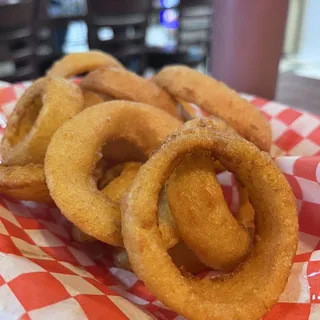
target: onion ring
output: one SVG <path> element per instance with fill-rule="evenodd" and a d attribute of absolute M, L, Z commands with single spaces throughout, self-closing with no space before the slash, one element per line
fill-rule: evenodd
<path fill-rule="evenodd" d="M 239 198 L 239 208 L 236 214 L 236 218 L 239 224 L 244 226 L 244 228 L 249 232 L 251 239 L 255 228 L 254 223 L 254 217 L 255 213 L 253 208 L 249 200 L 249 196 L 247 190 L 238 183 L 237 186 L 238 186 Z"/>
<path fill-rule="evenodd" d="M 298 227 L 295 198 L 286 179 L 267 153 L 262 152 L 251 143 L 236 135 L 204 127 L 187 130 L 168 138 L 161 148 L 141 167 L 131 187 L 121 202 L 123 241 L 134 271 L 160 301 L 188 319 L 223 319 L 254 320 L 260 319 L 275 303 L 284 289 L 288 279 L 297 247 Z M 162 186 L 170 175 L 174 168 L 184 155 L 199 150 L 210 151 L 217 160 L 230 171 L 235 173 L 239 181 L 248 191 L 255 213 L 256 231 L 255 244 L 249 257 L 233 274 L 215 278 L 194 279 L 183 276 L 172 262 L 164 247 L 157 224 L 156 211 L 157 200 Z"/>
<path fill-rule="evenodd" d="M 53 134 L 60 126 L 64 122 L 80 112 L 83 108 L 83 98 L 80 90 L 78 86 L 64 79 L 47 77 L 38 80 L 31 85 L 25 92 L 18 102 L 9 120 L 5 129 L 1 147 L 1 152 L 4 164 L 9 165 L 23 165 L 31 163 L 43 163 L 47 147 Z"/>
<path fill-rule="evenodd" d="M 214 173 L 215 169 L 211 155 L 200 153 L 188 155 L 176 169 L 166 184 L 166 189 L 168 196 L 168 201 L 171 207 L 167 211 L 173 221 L 170 226 L 169 230 L 177 232 L 178 236 L 183 238 L 188 245 L 202 262 L 215 270 L 230 271 L 246 258 L 251 247 L 254 228 L 254 211 L 249 201 L 246 189 L 239 186 L 240 200 L 239 208 L 235 220 L 226 206 L 222 192 Z M 192 232 L 195 230 L 201 230 L 201 232 Z M 175 239 L 171 234 L 169 239 Z M 165 221 L 171 221 L 167 217 Z M 163 238 L 163 230 L 160 231 Z M 210 201 L 214 198 L 214 202 Z"/>
<path fill-rule="evenodd" d="M 55 62 L 53 66 L 48 70 L 47 74 L 51 76 L 66 78 L 68 78 L 88 72 L 96 69 L 101 67 L 112 66 L 123 68 L 122 64 L 114 57 L 111 55 L 100 51 L 96 51 L 92 50 L 94 51 L 72 53 L 65 56 L 62 59 Z"/>
<path fill-rule="evenodd" d="M 197 274 L 208 270 L 208 267 L 202 263 L 200 261 L 197 257 L 193 252 L 193 251 L 189 249 L 183 241 L 181 241 L 173 247 L 167 250 L 173 262 L 179 270 L 184 273 L 189 274 Z M 129 260 L 128 255 L 125 249 L 120 247 L 113 247 L 109 249 L 112 251 L 112 255 L 113 261 L 117 267 L 132 271 L 132 268 Z"/>
<path fill-rule="evenodd" d="M 179 233 L 186 244 L 198 257 L 201 261 L 215 270 L 231 271 L 243 261 L 249 252 L 252 240 L 250 231 L 246 229 L 244 225 L 238 223 L 229 210 L 224 198 L 221 188 L 215 174 L 214 166 L 211 153 L 205 152 L 199 152 L 187 155 L 175 170 L 169 179 L 166 185 L 167 194 L 170 211 L 176 223 Z"/>
<path fill-rule="evenodd" d="M 104 185 L 101 191 L 104 194 L 114 202 L 118 203 L 125 192 L 132 183 L 142 163 L 132 162 L 128 162 L 126 163 L 117 165 L 110 169 L 106 170 L 103 180 L 100 184 Z M 163 188 L 160 196 L 158 206 L 158 213 L 159 227 L 162 237 L 167 248 L 172 248 L 178 243 L 180 236 L 178 235 L 175 223 L 170 212 L 166 195 Z M 96 239 L 88 235 L 75 226 L 73 224 L 73 230 L 72 234 L 75 241 L 82 242 L 95 241 Z M 123 261 L 123 254 L 119 252 L 119 260 Z M 120 262 L 116 264 L 120 265 Z"/>
<path fill-rule="evenodd" d="M 124 193 L 132 182 L 137 172 L 141 165 L 137 163 L 133 162 L 129 162 L 123 165 L 118 165 L 107 171 L 103 181 L 101 184 L 105 186 L 102 191 L 114 201 L 119 202 Z M 176 227 L 175 222 L 171 214 L 166 194 L 164 187 L 160 194 L 158 205 L 158 213 L 159 227 L 163 240 L 165 244 L 166 248 L 173 248 L 178 242 L 180 238 Z M 117 174 L 118 171 L 119 170 L 123 170 L 121 174 Z M 113 176 L 114 173 L 118 175 L 118 177 Z"/>
<path fill-rule="evenodd" d="M 104 172 L 102 172 L 101 176 L 98 181 L 98 189 L 101 190 L 105 187 L 113 180 L 120 176 L 121 172 L 123 171 L 124 165 L 125 164 L 121 163 L 111 167 L 112 168 L 104 168 Z M 101 160 L 97 163 L 97 167 L 98 166 Z M 101 159 L 104 160 L 104 158 Z"/>
<path fill-rule="evenodd" d="M 168 200 L 171 214 L 176 222 L 180 234 L 186 243 L 195 253 L 201 261 L 215 270 L 230 271 L 246 258 L 251 246 L 254 212 L 250 203 L 245 189 L 238 186 L 240 190 L 240 206 L 236 221 L 226 205 L 222 191 L 215 175 L 216 168 L 221 169 L 220 161 L 213 161 L 211 153 L 199 152 L 187 155 L 170 177 L 166 185 Z M 180 131 L 198 127 L 205 127 L 234 134 L 237 133 L 220 118 L 201 118 L 187 122 Z M 201 232 L 191 232 L 194 230 L 201 230 Z M 211 201 L 212 197 L 216 200 Z"/>
<path fill-rule="evenodd" d="M 140 163 L 130 162 L 122 165 L 118 165 L 106 171 L 105 177 L 104 177 L 106 184 L 102 189 L 102 192 L 107 196 L 114 202 L 119 202 L 123 194 L 130 185 L 131 184 L 141 165 Z M 93 242 L 97 240 L 93 237 L 89 236 L 74 225 L 72 225 L 72 237 L 74 241 L 82 243 L 85 242 Z"/>
<path fill-rule="evenodd" d="M 154 83 L 139 76 L 125 69 L 114 67 L 104 67 L 91 72 L 81 81 L 80 86 L 84 89 L 100 93 L 106 94 L 116 99 L 145 103 L 164 110 L 176 117 L 178 117 L 178 112 L 175 101 L 171 98 L 169 94 L 163 90 Z"/>
<path fill-rule="evenodd" d="M 166 192 L 164 187 L 160 193 L 158 203 L 158 214 L 159 228 L 164 244 L 167 249 L 173 248 L 180 240 L 180 236 L 177 229 L 175 221 L 172 216 L 169 206 Z"/>
<path fill-rule="evenodd" d="M 83 97 L 84 101 L 84 108 L 87 108 L 97 104 L 103 103 L 104 102 L 114 100 L 110 97 L 109 97 L 106 95 L 99 94 L 92 91 L 84 90 L 82 90 Z"/>
<path fill-rule="evenodd" d="M 52 138 L 48 148 L 45 163 L 45 172 L 51 196 L 66 217 L 84 232 L 104 242 L 114 245 L 122 245 L 121 224 L 120 210 L 119 205 L 101 193 L 98 189 L 92 175 L 93 168 L 98 160 L 97 156 L 103 144 L 110 140 L 123 139 L 127 140 L 138 147 L 147 156 L 156 149 L 173 130 L 180 126 L 181 122 L 162 110 L 147 105 L 124 101 L 113 101 L 94 106 L 85 110 L 61 126 Z M 94 211 L 91 205 L 94 204 Z"/>
<path fill-rule="evenodd" d="M 10 166 L 0 165 L 0 192 L 18 200 L 23 200 L 41 202 L 52 202 L 52 198 L 50 197 L 48 188 L 47 188 L 43 165 L 37 164 L 30 164 L 23 166 Z"/>
<path fill-rule="evenodd" d="M 184 101 L 194 103 L 210 114 L 217 116 L 223 119 L 237 131 L 241 136 L 250 141 L 264 151 L 269 151 L 271 146 L 271 130 L 270 125 L 267 120 L 260 111 L 223 83 L 192 69 L 184 66 L 170 66 L 164 68 L 156 75 L 151 79 L 158 85 L 165 90 L 176 99 L 180 99 Z"/>
<path fill-rule="evenodd" d="M 141 166 L 141 164 L 140 163 L 132 162 L 127 162 L 129 163 L 125 163 L 123 169 L 121 173 L 118 177 L 114 179 L 102 189 L 102 192 L 106 195 L 113 201 L 119 203 L 120 200 L 123 194 L 132 183 L 132 182 Z"/>

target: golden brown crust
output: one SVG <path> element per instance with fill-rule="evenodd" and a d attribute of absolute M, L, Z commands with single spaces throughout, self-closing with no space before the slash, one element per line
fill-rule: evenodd
<path fill-rule="evenodd" d="M 43 163 L 47 147 L 53 134 L 62 123 L 71 118 L 83 109 L 83 99 L 81 91 L 76 85 L 64 79 L 47 77 L 38 80 L 31 85 L 25 92 L 18 102 L 6 126 L 1 146 L 1 151 L 3 162 L 8 165 L 22 165 L 32 163 Z"/>
<path fill-rule="evenodd" d="M 197 153 L 187 154 L 183 160 L 171 175 L 166 185 L 168 201 L 171 213 L 175 221 L 181 237 L 187 245 L 198 257 L 201 261 L 215 270 L 231 271 L 243 261 L 249 252 L 251 244 L 251 239 L 249 231 L 242 225 L 240 225 L 229 210 L 227 205 L 219 183 L 216 177 L 211 152 L 195 152 Z"/>
<path fill-rule="evenodd" d="M 120 201 L 123 195 L 130 186 L 142 164 L 137 162 L 128 162 L 123 164 L 119 164 L 111 168 L 106 170 L 103 179 L 98 186 L 101 191 L 113 201 L 119 204 Z M 166 248 L 172 248 L 177 244 L 180 238 L 174 221 L 169 208 L 166 195 L 163 189 L 159 198 L 158 209 L 159 228 Z M 96 239 L 84 233 L 80 229 L 73 225 L 73 239 L 78 242 L 82 242 L 95 241 Z M 119 258 L 116 259 L 117 265 L 125 268 L 129 265 L 124 256 L 124 254 L 116 250 L 115 256 Z M 183 261 L 182 257 L 177 261 Z M 121 266 L 121 260 L 124 264 Z M 103 188 L 99 187 L 103 184 Z M 192 259 L 193 262 L 196 259 Z"/>
<path fill-rule="evenodd" d="M 193 274 L 195 275 L 201 272 L 207 271 L 208 267 L 201 262 L 193 252 L 193 251 L 189 249 L 183 241 L 181 241 L 169 250 L 168 249 L 168 254 L 169 254 L 173 262 L 177 267 L 181 271 L 186 274 Z M 114 262 L 117 267 L 132 271 L 132 268 L 129 260 L 128 255 L 125 249 L 120 247 L 113 247 L 109 249 L 112 251 L 112 257 Z"/>
<path fill-rule="evenodd" d="M 246 228 L 251 236 L 254 232 L 255 227 L 254 224 L 254 219 L 255 213 L 253 208 L 249 200 L 249 198 L 248 191 L 238 183 L 237 182 L 237 187 L 239 194 L 239 207 L 237 212 L 235 216 L 238 222 Z"/>
<path fill-rule="evenodd" d="M 119 163 L 119 164 L 109 167 L 107 165 L 104 167 L 102 169 L 101 175 L 99 179 L 98 180 L 98 189 L 101 190 L 105 187 L 113 180 L 120 176 L 121 172 L 122 172 L 124 167 L 124 163 Z M 99 161 L 96 168 L 97 168 L 101 161 Z M 104 160 L 104 158 L 101 159 Z"/>
<path fill-rule="evenodd" d="M 165 142 L 140 169 L 131 187 L 121 202 L 122 230 L 124 244 L 134 271 L 160 301 L 188 319 L 220 320 L 225 319 L 256 320 L 261 318 L 277 301 L 287 282 L 297 247 L 298 227 L 295 198 L 286 179 L 267 153 L 261 151 L 251 143 L 236 135 L 204 127 L 199 127 L 181 131 L 167 138 Z M 185 277 L 172 262 L 163 245 L 154 209 L 163 184 L 185 154 L 195 152 L 200 150 L 208 151 L 228 169 L 236 174 L 238 180 L 248 191 L 251 203 L 256 213 L 256 237 L 252 253 L 234 274 L 210 279 L 200 279 Z"/>
<path fill-rule="evenodd" d="M 223 83 L 187 67 L 182 66 L 171 66 L 163 68 L 159 73 L 152 78 L 153 81 L 169 93 L 175 98 L 194 103 L 202 109 L 211 114 L 222 118 L 238 132 L 242 136 L 256 145 L 262 150 L 269 151 L 271 146 L 271 130 L 270 125 L 261 112 L 238 94 Z"/>
<path fill-rule="evenodd" d="M 124 164 L 123 169 L 120 175 L 108 183 L 102 190 L 102 192 L 115 202 L 119 203 L 119 202 L 121 198 L 124 193 L 132 183 L 132 182 L 138 171 L 141 166 L 141 163 L 131 162 L 129 162 Z"/>
<path fill-rule="evenodd" d="M 111 55 L 100 51 L 90 51 L 88 52 L 84 52 L 72 53 L 65 56 L 62 59 L 55 62 L 53 66 L 48 70 L 47 74 L 51 76 L 59 77 L 68 78 L 88 72 L 89 72 L 98 68 L 108 66 L 115 66 L 120 68 L 124 67 L 117 59 Z"/>
<path fill-rule="evenodd" d="M 0 165 L 0 192 L 16 199 L 21 200 L 26 200 L 40 202 L 52 202 L 46 183 L 43 165 L 37 164 L 30 164 L 23 166 L 10 166 Z"/>
<path fill-rule="evenodd" d="M 94 106 L 85 110 L 61 126 L 53 137 L 48 148 L 45 164 L 45 171 L 48 185 L 52 197 L 65 216 L 84 232 L 100 240 L 113 245 L 122 245 L 122 239 L 120 221 L 120 210 L 119 205 L 101 193 L 98 189 L 92 176 L 92 172 L 97 160 L 97 155 L 103 145 L 110 140 L 120 138 L 127 140 L 134 144 L 147 156 L 160 145 L 171 132 L 181 125 L 181 122 L 162 110 L 143 104 L 124 101 L 113 101 Z"/>
<path fill-rule="evenodd" d="M 114 67 L 104 67 L 91 72 L 81 81 L 80 86 L 84 89 L 106 94 L 117 99 L 138 102 L 145 103 L 164 110 L 174 116 L 178 118 L 178 113 L 175 101 L 163 90 L 154 83 L 139 76 L 125 69 Z"/>
<path fill-rule="evenodd" d="M 136 174 L 141 166 L 140 163 L 133 162 L 129 162 L 122 165 L 118 165 L 110 169 L 106 169 L 105 180 L 105 185 L 101 191 L 111 199 L 115 202 L 119 202 L 123 194 L 126 190 L 131 184 Z M 96 239 L 82 232 L 79 228 L 72 224 L 72 237 L 74 241 L 82 243 L 88 242 L 92 242 L 96 241 Z"/>
<path fill-rule="evenodd" d="M 100 94 L 96 93 L 92 91 L 86 90 L 82 90 L 83 97 L 84 101 L 84 108 L 87 108 L 97 104 L 102 103 L 109 100 L 113 100 L 110 98 L 111 99 L 106 99 Z"/>
<path fill-rule="evenodd" d="M 254 211 L 250 212 L 251 205 L 246 192 L 239 186 L 241 201 L 240 211 L 236 220 L 229 210 L 220 186 L 215 174 L 223 168 L 219 161 L 214 161 L 211 152 L 199 152 L 187 154 L 180 164 L 174 170 L 166 184 L 166 189 L 170 210 L 182 238 L 202 262 L 216 270 L 231 271 L 248 255 L 252 240 L 252 227 L 254 216 Z M 191 128 L 209 128 L 237 135 L 235 131 L 222 119 L 212 117 L 210 118 L 199 118 L 186 122 L 182 128 L 178 129 L 178 133 Z"/>
<path fill-rule="evenodd" d="M 159 228 L 164 244 L 166 248 L 172 248 L 180 241 L 180 236 L 174 219 L 172 216 L 169 206 L 166 191 L 164 187 L 160 193 L 158 203 L 158 208 L 157 212 L 158 214 Z"/>

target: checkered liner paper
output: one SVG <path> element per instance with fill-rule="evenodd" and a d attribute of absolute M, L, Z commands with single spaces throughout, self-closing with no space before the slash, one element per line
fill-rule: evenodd
<path fill-rule="evenodd" d="M 165 307 L 149 292 L 141 281 L 132 273 L 115 267 L 108 256 L 108 251 L 103 243 L 99 243 L 83 246 L 72 242 L 70 236 L 70 226 L 56 207 L 28 202 L 19 202 L 0 195 L 0 319 L 62 319 L 66 320 L 77 319 L 148 319 L 179 320 L 184 319 Z M 265 114 L 269 120 L 273 131 L 273 139 L 272 154 L 292 187 L 297 200 L 300 229 L 298 250 L 286 289 L 273 309 L 265 316 L 264 320 L 320 319 L 320 136 L 320 118 L 314 115 L 302 112 L 277 103 L 250 96 L 245 96 Z M 0 90 L 0 117 L 1 133 L 18 97 L 22 94 L 28 84 L 13 85 L 3 84 Z M 227 202 L 233 207 L 237 201 L 237 194 L 232 174 L 226 173 L 219 176 Z"/>

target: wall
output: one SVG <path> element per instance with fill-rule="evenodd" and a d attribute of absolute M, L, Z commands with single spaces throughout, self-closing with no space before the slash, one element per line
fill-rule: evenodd
<path fill-rule="evenodd" d="M 303 24 L 301 38 L 300 47 L 299 51 L 298 58 L 307 62 L 316 63 L 320 63 L 320 0 L 307 0 L 306 6 L 303 19 Z"/>

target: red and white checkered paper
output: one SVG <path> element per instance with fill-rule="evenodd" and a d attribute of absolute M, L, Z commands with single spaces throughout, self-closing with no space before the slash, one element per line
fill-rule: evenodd
<path fill-rule="evenodd" d="M 56 207 L 29 202 L 19 202 L 0 195 L 0 319 L 62 319 L 66 320 L 79 319 L 142 319 L 182 320 L 183 318 L 165 307 L 149 292 L 141 281 L 132 273 L 116 267 L 108 257 L 108 251 L 102 243 L 83 245 L 72 243 L 70 236 L 70 226 Z M 300 228 L 300 236 L 298 250 L 286 289 L 273 309 L 265 316 L 264 320 L 315 320 L 320 319 L 320 139 L 320 117 L 296 110 L 280 104 L 251 96 L 245 96 L 263 111 L 271 123 L 273 134 L 272 154 L 291 185 L 297 199 Z M 5 125 L 8 116 L 28 84 L 11 85 L 0 82 L 0 135 Z M 237 194 L 232 175 L 227 173 L 219 176 L 226 199 L 232 208 L 237 201 Z"/>

